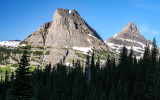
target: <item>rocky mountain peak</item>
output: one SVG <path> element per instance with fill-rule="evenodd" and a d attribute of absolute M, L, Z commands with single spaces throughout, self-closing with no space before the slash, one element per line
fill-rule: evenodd
<path fill-rule="evenodd" d="M 87 24 L 85 22 L 80 16 L 76 10 L 71 10 L 59 8 L 59 9 L 56 10 L 54 14 L 52 24 L 53 22 L 52 27 L 58 28 L 56 27 L 64 27 L 62 28 L 66 27 L 74 29 L 78 30 L 76 29 L 78 29 L 78 25 L 80 25 Z M 74 25 L 71 26 L 72 22 Z"/>
<path fill-rule="evenodd" d="M 140 34 L 139 30 L 135 24 L 131 22 L 129 22 L 124 28 L 122 31 L 123 32 L 130 32 Z"/>
<path fill-rule="evenodd" d="M 45 23 L 45 24 L 41 26 L 38 30 L 25 39 L 21 44 L 26 43 L 24 44 L 30 45 L 30 46 L 35 48 L 38 47 L 42 47 L 45 49 L 43 50 L 44 54 L 41 58 L 43 63 L 50 63 L 55 64 L 59 62 L 62 58 L 64 63 L 68 63 L 74 59 L 81 59 L 82 55 L 81 57 L 80 54 L 86 54 L 86 52 L 91 51 L 94 47 L 97 51 L 104 50 L 102 51 L 107 51 L 110 49 L 104 42 L 97 32 L 90 26 L 86 23 L 84 19 L 79 15 L 77 11 L 59 8 L 55 11 L 52 22 Z M 50 53 L 47 55 L 45 55 L 47 51 L 48 52 Z"/>
<path fill-rule="evenodd" d="M 67 17 L 80 16 L 76 10 L 71 10 L 59 8 L 55 11 L 54 15 L 60 14 L 59 15 L 62 17 Z M 54 17 L 55 17 L 56 16 L 54 16 Z"/>
<path fill-rule="evenodd" d="M 142 36 L 139 30 L 135 24 L 131 22 L 127 24 L 122 31 L 116 34 L 112 37 L 106 40 L 105 41 L 106 44 L 108 45 L 117 52 L 119 53 L 121 49 L 124 45 L 128 48 L 126 49 L 131 49 L 131 46 L 137 56 L 142 56 L 142 54 L 144 51 L 144 49 L 146 45 L 147 44 L 151 45 L 151 42 L 148 40 L 143 37 L 145 36 Z"/>
<path fill-rule="evenodd" d="M 87 41 L 87 37 L 88 38 L 92 36 L 95 38 L 96 38 L 102 42 L 103 42 L 102 38 L 99 35 L 94 29 L 87 24 L 75 10 L 71 10 L 59 8 L 55 11 L 51 27 L 49 30 L 46 41 L 46 45 L 64 46 L 70 46 L 68 47 L 77 46 L 90 46 L 90 42 Z"/>

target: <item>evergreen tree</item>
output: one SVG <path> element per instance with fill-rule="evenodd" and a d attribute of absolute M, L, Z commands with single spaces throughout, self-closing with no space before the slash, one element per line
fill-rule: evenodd
<path fill-rule="evenodd" d="M 155 100 L 159 100 L 160 98 L 159 91 L 160 93 L 160 58 L 159 56 L 158 67 L 158 77 L 157 78 L 158 82 L 157 80 L 156 93 Z"/>
<path fill-rule="evenodd" d="M 94 68 L 95 66 L 95 62 L 94 55 L 95 55 L 93 50 L 91 61 L 91 68 Z"/>
<path fill-rule="evenodd" d="M 90 63 L 90 58 L 89 53 L 88 51 L 86 63 L 87 71 L 87 84 L 90 85 L 91 76 Z"/>
<path fill-rule="evenodd" d="M 158 54 L 159 54 L 157 45 L 156 44 L 156 39 L 154 37 L 152 44 L 151 55 L 152 65 L 154 69 L 155 70 L 156 70 L 158 62 Z"/>
<path fill-rule="evenodd" d="M 128 52 L 125 46 L 124 46 L 120 54 L 120 60 L 119 64 L 120 72 L 120 78 L 121 82 L 120 80 L 122 86 L 123 86 L 125 87 L 121 89 L 124 89 L 125 92 L 121 92 L 126 94 L 123 94 L 124 97 L 122 97 L 123 99 L 128 100 L 129 97 L 128 94 L 129 78 L 130 74 L 130 69 L 128 57 L 127 54 L 128 56 Z"/>
<path fill-rule="evenodd" d="M 100 60 L 99 55 L 96 63 L 96 71 L 99 72 L 100 70 Z"/>
<path fill-rule="evenodd" d="M 103 75 L 105 76 L 102 76 L 106 78 L 104 78 L 105 82 L 105 87 L 107 99 L 109 96 L 109 92 L 111 91 L 112 81 L 112 77 L 113 79 L 112 74 L 112 64 L 111 59 L 109 54 L 108 56 L 105 68 L 104 69 L 104 74 Z"/>
<path fill-rule="evenodd" d="M 91 84 L 97 84 L 98 79 L 98 75 L 97 68 L 96 69 L 95 65 L 94 52 L 93 50 L 91 61 L 91 68 L 90 66 L 91 70 Z"/>
<path fill-rule="evenodd" d="M 152 59 L 151 55 L 152 57 L 149 47 L 149 45 L 145 47 L 145 49 L 143 59 L 143 66 L 142 64 L 143 68 L 143 74 L 142 72 L 143 80 L 143 85 L 144 83 L 142 90 L 144 94 L 144 99 L 151 99 L 155 97 L 155 93 L 154 86 L 155 88 L 154 77 L 154 73 L 155 75 L 154 71 L 154 67 L 152 65 L 152 61 L 151 57 Z"/>
<path fill-rule="evenodd" d="M 31 82 L 31 72 L 29 70 L 29 65 L 28 54 L 27 50 L 24 50 L 22 57 L 20 61 L 19 66 L 16 70 L 16 73 L 14 81 L 13 80 L 11 89 L 9 89 L 8 93 L 7 100 L 32 100 L 34 99 L 34 95 L 33 90 L 34 90 L 33 86 Z"/>
<path fill-rule="evenodd" d="M 11 74 L 10 81 L 11 79 L 11 83 L 14 79 L 14 72 L 12 72 Z"/>
<path fill-rule="evenodd" d="M 132 48 L 132 46 L 129 54 L 128 63 L 128 76 L 129 74 L 128 79 L 128 94 L 130 98 L 133 94 L 133 91 L 135 79 L 136 74 L 134 73 L 136 73 L 134 65 L 134 60 L 133 55 L 134 53 Z"/>
<path fill-rule="evenodd" d="M 157 91 L 154 93 L 156 93 L 155 98 L 155 100 L 157 100 L 158 96 L 158 91 L 160 90 L 158 90 L 160 82 L 159 84 L 159 75 L 160 71 L 158 65 L 158 54 L 159 54 L 157 45 L 156 44 L 156 39 L 154 38 L 152 43 L 151 56 L 152 69 L 153 73 L 153 82 L 152 82 L 154 87 L 153 90 L 153 91 Z"/>
<path fill-rule="evenodd" d="M 5 83 L 6 87 L 8 87 L 9 81 L 9 74 L 7 70 L 6 69 L 5 76 Z"/>

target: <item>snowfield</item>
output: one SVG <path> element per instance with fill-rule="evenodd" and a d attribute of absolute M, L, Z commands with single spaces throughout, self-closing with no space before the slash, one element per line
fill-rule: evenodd
<path fill-rule="evenodd" d="M 20 42 L 21 41 L 0 41 L 0 46 L 13 47 L 18 47 L 18 46 Z"/>
<path fill-rule="evenodd" d="M 74 50 L 78 50 L 84 52 L 86 54 L 88 51 L 92 51 L 91 47 L 72 47 Z"/>
<path fill-rule="evenodd" d="M 111 46 L 111 48 L 116 50 L 116 52 L 120 53 L 120 49 L 123 48 L 124 45 L 120 45 L 111 43 L 106 43 L 110 48 Z M 132 47 L 133 50 L 139 52 L 143 54 L 144 48 L 136 47 L 132 46 L 134 47 L 131 46 L 125 46 L 129 51 L 131 48 Z M 141 50 L 143 51 L 140 51 Z"/>

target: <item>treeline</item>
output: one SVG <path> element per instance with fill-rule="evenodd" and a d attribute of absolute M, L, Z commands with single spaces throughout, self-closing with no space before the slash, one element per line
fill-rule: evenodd
<path fill-rule="evenodd" d="M 68 67 L 60 63 L 53 67 L 50 65 L 46 65 L 45 69 L 37 68 L 32 72 L 29 71 L 27 66 L 29 66 L 27 58 L 27 52 L 25 51 L 19 64 L 19 66 L 15 73 L 13 73 L 9 76 L 7 71 L 4 79 L 1 78 L 0 87 L 0 100 L 160 100 L 160 59 L 158 55 L 158 49 L 154 38 L 151 51 L 149 45 L 146 46 L 143 57 L 137 61 L 136 57 L 134 54 L 133 50 L 127 51 L 126 47 L 124 46 L 120 54 L 118 63 L 113 59 L 111 59 L 109 55 L 106 60 L 106 64 L 104 66 L 100 66 L 100 60 L 94 60 L 95 54 L 93 52 L 91 57 L 87 56 L 85 65 L 79 61 L 73 61 L 72 66 Z"/>
<path fill-rule="evenodd" d="M 3 47 L 0 47 L 0 65 L 5 65 L 6 63 L 10 63 L 5 60 L 9 59 L 9 57 L 11 53 L 12 50 L 11 49 L 7 49 Z"/>

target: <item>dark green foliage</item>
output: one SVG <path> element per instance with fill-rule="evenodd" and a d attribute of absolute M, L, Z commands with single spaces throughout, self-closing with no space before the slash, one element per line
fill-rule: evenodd
<path fill-rule="evenodd" d="M 15 62 L 19 62 L 19 60 L 17 58 L 13 57 L 11 57 Z"/>
<path fill-rule="evenodd" d="M 46 51 L 45 55 L 49 55 L 50 53 L 50 51 Z"/>
<path fill-rule="evenodd" d="M 33 51 L 33 54 L 36 55 L 42 55 L 43 53 L 43 51 Z"/>
<path fill-rule="evenodd" d="M 19 64 L 19 66 L 16 70 L 16 73 L 15 78 L 12 83 L 11 87 L 8 91 L 8 93 L 7 100 L 33 100 L 34 96 L 33 91 L 34 90 L 31 82 L 31 72 L 29 71 L 29 67 L 28 54 L 26 50 L 25 49 L 23 55 Z"/>
<path fill-rule="evenodd" d="M 14 54 L 22 54 L 23 52 L 24 51 L 18 48 L 14 50 L 13 53 Z"/>
<path fill-rule="evenodd" d="M 75 52 L 75 53 L 77 56 L 85 59 L 86 57 L 86 55 L 81 53 Z"/>
<path fill-rule="evenodd" d="M 18 48 L 20 49 L 27 50 L 31 50 L 32 46 L 30 45 L 26 45 L 28 46 L 22 46 Z"/>
<path fill-rule="evenodd" d="M 13 64 L 10 66 L 14 67 L 18 67 L 20 65 L 16 64 Z"/>
<path fill-rule="evenodd" d="M 43 51 L 44 47 L 39 46 L 35 48 L 42 49 Z"/>
<path fill-rule="evenodd" d="M 10 63 L 7 61 L 9 58 L 11 54 L 12 50 L 13 49 L 7 49 L 3 47 L 0 47 L 0 64 L 3 65 Z"/>

